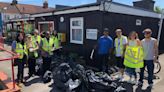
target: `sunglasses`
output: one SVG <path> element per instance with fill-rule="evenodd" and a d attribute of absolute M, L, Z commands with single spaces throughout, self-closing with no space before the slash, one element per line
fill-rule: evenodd
<path fill-rule="evenodd" d="M 151 34 L 151 32 L 144 32 L 144 34 Z"/>

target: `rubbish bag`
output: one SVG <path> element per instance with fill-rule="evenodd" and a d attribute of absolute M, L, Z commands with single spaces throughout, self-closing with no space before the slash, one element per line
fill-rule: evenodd
<path fill-rule="evenodd" d="M 61 91 L 65 91 L 66 92 L 66 90 L 70 89 L 69 88 L 69 85 L 67 83 L 68 81 L 71 77 L 72 70 L 69 65 L 68 63 L 63 63 L 58 66 L 58 67 L 53 70 L 53 74 L 54 86 L 57 86 L 55 87 L 61 90 Z"/>
<path fill-rule="evenodd" d="M 106 91 L 104 92 L 108 91 L 113 92 L 111 90 L 115 91 L 114 90 L 116 89 L 117 85 L 117 84 L 111 81 L 113 80 L 109 77 L 111 76 L 109 76 L 105 73 L 97 73 L 97 74 L 91 70 L 88 70 L 87 73 L 88 78 L 89 82 L 89 85 L 91 89 L 101 90 L 102 91 Z"/>
<path fill-rule="evenodd" d="M 43 77 L 43 82 L 46 83 L 50 82 L 52 78 L 52 76 L 53 76 L 51 71 L 46 71 Z"/>
<path fill-rule="evenodd" d="M 117 87 L 117 89 L 113 92 L 127 92 L 127 90 L 121 86 Z"/>

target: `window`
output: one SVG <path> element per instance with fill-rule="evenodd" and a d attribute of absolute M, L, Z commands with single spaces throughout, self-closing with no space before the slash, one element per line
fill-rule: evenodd
<path fill-rule="evenodd" d="M 77 18 L 71 18 L 70 23 L 70 42 L 73 43 L 79 44 L 83 44 L 83 18 L 81 17 Z"/>
<path fill-rule="evenodd" d="M 54 21 L 46 21 L 44 22 L 39 22 L 38 24 L 38 28 L 40 32 L 47 31 L 53 31 L 54 29 Z"/>

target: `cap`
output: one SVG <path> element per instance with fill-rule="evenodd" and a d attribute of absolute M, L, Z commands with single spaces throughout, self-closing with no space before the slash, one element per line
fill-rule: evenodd
<path fill-rule="evenodd" d="M 38 33 L 40 32 L 36 29 L 35 28 L 34 33 Z"/>
<path fill-rule="evenodd" d="M 116 29 L 115 33 L 116 32 L 122 32 L 122 30 L 120 29 Z"/>
<path fill-rule="evenodd" d="M 143 32 L 143 33 L 148 32 L 152 32 L 152 30 L 148 28 L 149 29 L 145 29 Z"/>
<path fill-rule="evenodd" d="M 32 37 L 31 34 L 26 34 L 26 37 Z"/>
<path fill-rule="evenodd" d="M 48 31 L 46 31 L 45 34 L 50 34 L 50 32 Z"/>
<path fill-rule="evenodd" d="M 108 32 L 110 30 L 108 28 L 104 28 L 104 31 Z"/>

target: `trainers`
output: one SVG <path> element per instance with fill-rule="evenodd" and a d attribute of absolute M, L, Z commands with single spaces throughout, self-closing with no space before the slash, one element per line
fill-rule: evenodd
<path fill-rule="evenodd" d="M 135 85 L 137 81 L 135 80 L 129 79 L 127 82 L 131 84 L 134 84 Z"/>
<path fill-rule="evenodd" d="M 131 84 L 135 85 L 137 81 L 136 80 L 132 80 L 131 83 Z"/>

